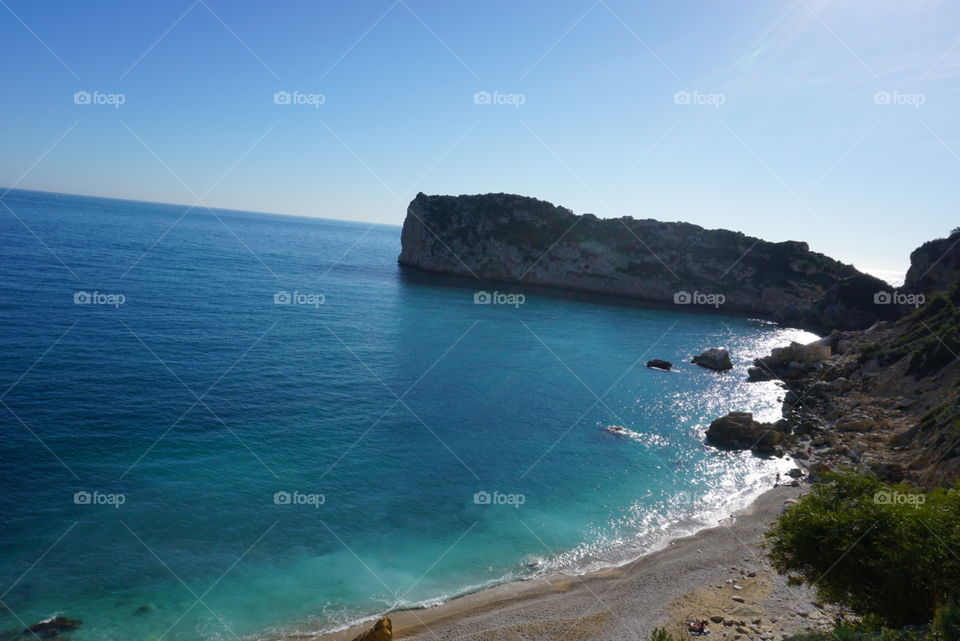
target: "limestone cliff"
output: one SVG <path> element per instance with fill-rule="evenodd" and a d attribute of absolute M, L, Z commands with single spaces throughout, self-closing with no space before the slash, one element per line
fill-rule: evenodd
<path fill-rule="evenodd" d="M 507 194 L 429 196 L 421 193 L 410 203 L 402 233 L 401 264 L 431 272 L 613 295 L 657 302 L 686 304 L 706 308 L 718 308 L 728 311 L 756 314 L 789 324 L 819 330 L 863 328 L 880 319 L 894 319 L 900 312 L 891 306 L 874 305 L 874 293 L 890 289 L 886 283 L 821 254 L 810 251 L 806 243 L 792 241 L 772 243 L 729 230 L 708 230 L 693 224 L 629 218 L 600 219 L 591 214 L 576 215 L 569 210 L 534 198 Z"/>
<path fill-rule="evenodd" d="M 911 253 L 910 258 L 911 264 L 905 279 L 904 289 L 910 292 L 928 294 L 948 289 L 960 273 L 960 228 L 952 233 L 950 237 L 928 241 Z"/>

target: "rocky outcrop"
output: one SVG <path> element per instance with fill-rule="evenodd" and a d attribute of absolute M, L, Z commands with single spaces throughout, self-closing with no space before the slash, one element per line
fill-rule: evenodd
<path fill-rule="evenodd" d="M 910 266 L 905 278 L 904 289 L 913 293 L 929 294 L 939 291 L 946 291 L 960 276 L 960 227 L 947 238 L 933 240 L 925 243 L 910 254 Z"/>
<path fill-rule="evenodd" d="M 709 310 L 719 309 L 756 314 L 792 325 L 819 330 L 866 327 L 881 318 L 895 318 L 897 311 L 891 306 L 874 305 L 874 294 L 890 289 L 886 283 L 818 253 L 810 251 L 806 243 L 792 241 L 771 243 L 728 230 L 709 230 L 689 223 L 670 223 L 632 218 L 600 219 L 591 214 L 576 215 L 569 210 L 534 198 L 505 194 L 430 196 L 421 193 L 410 203 L 402 230 L 400 264 L 431 272 L 613 295 Z"/>
<path fill-rule="evenodd" d="M 754 361 L 784 385 L 783 416 L 788 428 L 780 445 L 816 478 L 829 469 L 842 466 L 859 468 L 890 482 L 907 482 L 923 487 L 954 484 L 960 477 L 960 362 L 955 355 L 960 353 L 960 281 L 947 292 L 933 293 L 918 309 L 894 323 L 880 323 L 864 331 L 837 331 L 810 345 L 792 344 Z"/>
<path fill-rule="evenodd" d="M 32 625 L 24 629 L 20 635 L 44 639 L 52 639 L 58 636 L 62 632 L 72 631 L 78 629 L 83 621 L 60 616 L 56 616 Z"/>
<path fill-rule="evenodd" d="M 387 617 L 380 617 L 372 628 L 361 634 L 355 637 L 352 641 L 392 641 L 393 637 L 392 632 L 392 625 L 391 620 Z"/>
<path fill-rule="evenodd" d="M 795 378 L 804 374 L 820 370 L 824 367 L 824 362 L 832 355 L 829 337 L 826 341 L 822 340 L 805 345 L 793 341 L 789 346 L 773 349 L 770 355 L 755 359 L 753 367 L 748 368 L 748 377 L 750 381 L 757 381 L 770 380 L 776 378 Z"/>
<path fill-rule="evenodd" d="M 750 412 L 732 412 L 713 421 L 708 428 L 706 434 L 706 439 L 709 444 L 724 448 L 741 450 L 746 449 L 752 449 L 761 452 L 769 453 L 778 452 L 778 447 L 783 440 L 783 435 L 778 424 L 756 422 Z"/>
<path fill-rule="evenodd" d="M 718 371 L 730 370 L 733 366 L 727 349 L 723 348 L 709 348 L 701 354 L 693 357 L 691 362 L 706 368 Z"/>

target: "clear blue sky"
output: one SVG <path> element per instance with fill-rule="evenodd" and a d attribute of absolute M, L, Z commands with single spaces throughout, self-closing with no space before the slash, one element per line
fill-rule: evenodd
<path fill-rule="evenodd" d="M 455 194 L 502 191 L 526 194 L 608 218 L 625 214 L 730 228 L 772 240 L 807 240 L 813 248 L 866 269 L 904 270 L 910 249 L 960 224 L 956 209 L 960 170 L 960 6 L 949 0 L 711 0 L 703 2 L 394 0 L 165 0 L 161 2 L 46 0 L 1 0 L 0 47 L 3 57 L 0 186 L 193 204 L 199 198 L 208 206 L 393 223 L 402 222 L 407 201 L 418 191 Z M 277 91 L 323 94 L 324 104 L 274 104 Z M 123 105 L 73 103 L 77 91 L 122 94 Z M 496 91 L 507 104 L 475 104 L 474 93 Z"/>

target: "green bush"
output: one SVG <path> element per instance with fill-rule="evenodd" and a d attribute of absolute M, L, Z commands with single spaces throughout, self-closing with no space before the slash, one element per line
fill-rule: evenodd
<path fill-rule="evenodd" d="M 960 638 L 960 599 L 954 599 L 939 608 L 936 612 L 933 621 L 932 630 L 938 638 L 943 641 L 955 641 Z"/>
<path fill-rule="evenodd" d="M 799 576 L 807 583 L 814 585 L 820 599 L 842 605 L 858 615 L 866 615 L 893 627 L 930 622 L 937 607 L 960 595 L 960 493 L 942 488 L 925 493 L 904 485 L 887 486 L 876 478 L 845 471 L 826 474 L 810 493 L 785 512 L 767 533 L 768 553 L 775 568 L 780 572 Z"/>

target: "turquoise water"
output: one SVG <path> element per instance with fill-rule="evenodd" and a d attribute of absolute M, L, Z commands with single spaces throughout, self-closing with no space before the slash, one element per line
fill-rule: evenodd
<path fill-rule="evenodd" d="M 746 384 L 747 363 L 776 344 L 814 336 L 750 319 L 581 299 L 560 293 L 527 292 L 523 305 L 473 304 L 477 285 L 405 273 L 396 265 L 400 228 L 239 212 L 188 211 L 183 207 L 12 190 L 0 210 L 0 389 L 2 548 L 0 629 L 9 633 L 57 613 L 84 620 L 73 640 L 263 638 L 286 632 L 330 629 L 395 607 L 436 601 L 486 585 L 558 570 L 583 571 L 632 559 L 673 537 L 714 522 L 761 491 L 787 463 L 709 449 L 701 442 L 706 423 L 729 410 L 751 410 L 775 419 L 779 405 L 774 383 Z M 688 364 L 690 356 L 713 344 L 730 347 L 737 369 L 723 376 Z M 678 363 L 675 373 L 647 370 L 642 363 L 657 356 Z M 619 424 L 635 433 L 621 438 L 603 430 Z M 294 303 L 276 304 L 277 292 L 288 292 Z"/>

